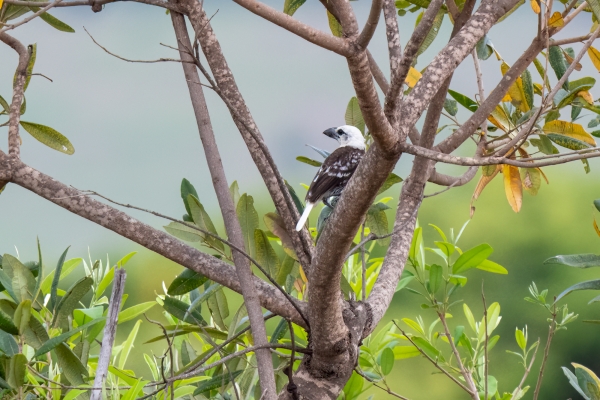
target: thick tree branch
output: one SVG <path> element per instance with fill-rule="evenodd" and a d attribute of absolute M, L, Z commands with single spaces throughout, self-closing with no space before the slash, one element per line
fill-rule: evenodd
<path fill-rule="evenodd" d="M 392 70 L 392 74 L 390 88 L 386 95 L 384 110 L 386 116 L 393 121 L 398 118 L 398 108 L 401 97 L 403 85 L 413 61 L 419 49 L 430 30 L 433 24 L 435 17 L 445 0 L 433 0 L 430 4 L 410 38 L 400 59 L 397 66 L 392 65 L 392 62 L 397 56 L 392 57 L 392 49 L 389 50 Z M 388 18 L 386 15 L 386 24 L 389 25 Z M 396 17 L 394 11 L 394 19 Z"/>
<path fill-rule="evenodd" d="M 389 61 L 391 74 L 390 80 L 394 81 L 396 80 L 395 76 L 398 72 L 398 70 L 402 56 L 400 37 L 395 4 L 394 0 L 384 0 L 383 10 L 386 28 L 386 34 L 388 46 Z M 389 84 L 388 88 L 383 92 L 387 94 L 389 90 Z"/>
<path fill-rule="evenodd" d="M 8 180 L 77 215 L 98 224 L 179 264 L 200 273 L 217 282 L 239 293 L 241 290 L 235 270 L 228 264 L 218 259 L 193 248 L 165 233 L 155 229 L 108 205 L 97 201 L 73 188 L 65 185 L 42 173 L 28 166 L 17 159 L 0 152 L 0 179 Z M 295 323 L 301 326 L 305 325 L 301 317 L 290 304 L 287 299 L 272 286 L 255 277 L 254 282 L 259 292 L 261 305 L 272 312 L 290 319 Z M 300 302 L 301 308 L 306 306 Z"/>
<path fill-rule="evenodd" d="M 437 172 L 434 167 L 434 169 L 428 181 L 442 186 L 455 187 L 464 185 L 471 181 L 475 177 L 479 167 L 472 166 L 462 175 L 458 177 L 452 176 Z"/>
<path fill-rule="evenodd" d="M 262 177 L 279 214 L 283 218 L 288 232 L 293 242 L 295 252 L 302 266 L 308 271 L 311 262 L 313 245 L 312 240 L 307 230 L 295 232 L 295 226 L 299 218 L 298 212 L 279 172 L 275 164 L 269 162 L 271 158 L 266 146 L 241 94 L 225 58 L 209 20 L 200 3 L 192 0 L 181 0 L 178 4 L 183 8 L 190 19 L 219 89 L 228 102 L 230 106 L 235 108 L 234 120 Z"/>
<path fill-rule="evenodd" d="M 29 61 L 30 53 L 22 43 L 13 37 L 4 32 L 0 32 L 0 40 L 15 50 L 19 57 L 16 73 L 16 78 L 13 85 L 13 95 L 9 113 L 9 125 L 8 140 L 9 154 L 20 158 L 20 146 L 21 140 L 19 134 L 20 112 L 24 96 L 25 85 L 27 78 L 27 68 Z"/>
<path fill-rule="evenodd" d="M 367 20 L 364 27 L 357 40 L 357 45 L 361 48 L 366 49 L 369 43 L 372 38 L 378 24 L 382 10 L 382 6 L 383 0 L 372 0 L 370 12 Z"/>
<path fill-rule="evenodd" d="M 229 240 L 238 247 L 244 248 L 244 242 L 241 228 L 230 192 L 212 126 L 202 87 L 193 56 L 187 52 L 192 46 L 187 30 L 184 17 L 180 13 L 170 12 L 176 36 L 185 77 L 188 87 L 206 159 L 223 218 L 225 227 Z M 232 254 L 245 305 L 247 310 L 254 340 L 257 346 L 263 346 L 268 344 L 265 326 L 258 294 L 254 281 L 250 263 L 246 257 L 241 253 L 232 249 Z M 277 397 L 272 359 L 269 348 L 260 348 L 256 350 L 257 366 L 261 386 L 265 399 L 273 399 Z"/>
<path fill-rule="evenodd" d="M 306 25 L 290 16 L 271 7 L 263 3 L 253 0 L 233 0 L 239 5 L 245 8 L 251 12 L 291 32 L 310 42 L 326 49 L 345 56 L 352 54 L 353 50 L 351 46 L 345 40 Z"/>

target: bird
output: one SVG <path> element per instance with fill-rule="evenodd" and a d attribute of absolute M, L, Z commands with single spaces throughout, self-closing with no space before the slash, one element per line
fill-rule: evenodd
<path fill-rule="evenodd" d="M 353 174 L 364 155 L 366 147 L 364 137 L 359 129 L 350 125 L 341 126 L 327 129 L 323 133 L 339 142 L 340 146 L 325 159 L 310 185 L 305 201 L 306 202 L 304 211 L 296 226 L 296 231 L 300 231 L 306 222 L 312 208 L 321 200 L 327 205 L 332 208 L 329 198 L 333 196 L 340 196 L 343 190 Z"/>

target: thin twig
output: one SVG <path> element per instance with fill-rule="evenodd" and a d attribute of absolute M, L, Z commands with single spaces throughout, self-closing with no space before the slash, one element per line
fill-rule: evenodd
<path fill-rule="evenodd" d="M 27 76 L 40 76 L 44 78 L 45 78 L 51 82 L 53 82 L 53 80 L 47 76 L 43 74 L 39 73 L 30 73 L 32 74 L 27 74 Z"/>
<path fill-rule="evenodd" d="M 361 371 L 358 367 L 355 367 L 354 371 L 363 378 L 371 383 L 376 387 L 380 389 L 397 398 L 405 400 L 409 400 L 408 398 L 394 392 L 388 388 L 380 385 Z"/>
<path fill-rule="evenodd" d="M 527 377 L 530 372 L 532 367 L 535 360 L 536 355 L 539 348 L 540 339 L 538 337 L 537 345 L 535 346 L 535 350 L 532 356 L 532 358 L 529 364 L 526 368 L 523 376 L 519 384 L 513 393 L 513 397 L 511 398 L 516 398 L 516 397 L 519 393 Z"/>
<path fill-rule="evenodd" d="M 482 294 L 481 292 L 484 312 L 484 330 L 485 328 L 484 354 L 484 400 L 488 400 L 488 376 L 489 374 L 488 367 L 489 369 L 488 351 L 489 336 L 488 327 L 488 315 L 486 301 L 484 291 L 484 282 L 482 279 Z"/>
<path fill-rule="evenodd" d="M 544 351 L 544 356 L 540 368 L 537 381 L 536 386 L 534 393 L 533 400 L 537 400 L 538 398 L 543 378 L 543 376 L 549 353 L 550 346 L 554 335 L 556 330 L 556 321 L 557 315 L 556 306 L 555 302 L 553 305 L 552 318 L 548 333 L 547 343 L 546 343 Z"/>
<path fill-rule="evenodd" d="M 127 62 L 138 63 L 148 63 L 171 62 L 178 62 L 180 63 L 187 62 L 179 59 L 166 58 L 162 58 L 154 60 L 135 60 L 126 58 L 118 55 L 110 51 L 106 48 L 97 42 L 94 37 L 90 34 L 84 26 L 83 28 L 95 44 L 103 50 L 110 55 L 119 59 Z M 189 61 L 190 64 L 194 62 Z"/>
<path fill-rule="evenodd" d="M 439 365 L 438 361 L 433 359 L 416 344 L 396 322 L 397 321 L 391 320 L 394 324 L 414 347 L 426 358 L 438 369 L 448 377 L 461 388 L 468 393 L 471 391 L 466 386 L 450 373 L 446 370 L 440 365 Z"/>
<path fill-rule="evenodd" d="M 288 381 L 287 390 L 291 395 L 293 400 L 299 400 L 299 395 L 297 390 L 297 386 L 293 380 L 293 368 L 295 360 L 295 354 L 296 350 L 295 339 L 292 322 L 287 320 L 288 325 L 290 334 L 292 350 L 290 363 L 287 368 L 286 372 L 288 376 Z"/>

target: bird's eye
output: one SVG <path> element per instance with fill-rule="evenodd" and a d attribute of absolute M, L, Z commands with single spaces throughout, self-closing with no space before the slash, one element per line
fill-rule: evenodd
<path fill-rule="evenodd" d="M 346 133 L 341 129 L 339 129 L 338 128 L 337 133 L 341 135 Z"/>

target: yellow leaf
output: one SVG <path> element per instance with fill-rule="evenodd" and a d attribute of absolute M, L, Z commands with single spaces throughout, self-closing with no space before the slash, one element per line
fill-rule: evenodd
<path fill-rule="evenodd" d="M 529 106 L 526 100 L 523 85 L 522 79 L 519 75 L 515 81 L 515 83 L 509 88 L 508 93 L 512 100 L 512 104 L 523 112 L 526 112 L 530 110 Z M 508 64 L 503 61 L 501 65 L 501 69 L 502 75 L 505 75 L 510 68 Z"/>
<path fill-rule="evenodd" d="M 599 237 L 600 237 L 600 230 L 597 224 L 595 217 L 594 217 L 593 221 L 593 225 L 596 232 Z"/>
<path fill-rule="evenodd" d="M 534 83 L 533 85 L 534 89 L 534 93 L 540 95 L 541 97 L 542 93 L 542 89 L 543 89 L 542 85 L 538 83 Z"/>
<path fill-rule="evenodd" d="M 507 92 L 504 97 L 503 97 L 501 101 L 504 102 L 511 102 L 512 100 L 509 94 Z"/>
<path fill-rule="evenodd" d="M 557 11 L 558 12 L 554 12 L 547 24 L 551 27 L 560 27 L 564 26 L 564 21 L 561 13 Z"/>
<path fill-rule="evenodd" d="M 472 197 L 470 209 L 470 215 L 472 219 L 475 209 L 473 205 L 474 202 L 479 196 L 483 190 L 487 185 L 499 172 L 501 168 L 500 165 L 494 166 L 494 170 L 491 174 L 487 175 L 483 169 L 483 174 L 480 179 L 474 192 Z M 485 168 L 487 167 L 482 167 Z"/>
<path fill-rule="evenodd" d="M 577 93 L 577 97 L 578 96 L 585 100 L 587 103 L 592 104 L 593 104 L 594 101 L 592 96 L 588 90 L 584 90 L 586 91 L 581 91 Z"/>
<path fill-rule="evenodd" d="M 302 266 L 299 266 L 299 271 L 301 280 L 305 283 L 308 282 L 307 278 L 304 271 L 303 270 Z"/>
<path fill-rule="evenodd" d="M 517 167 L 510 165 L 502 164 L 502 170 L 504 177 L 504 183 L 506 196 L 508 201 L 512 208 L 514 212 L 519 212 L 522 204 L 522 184 L 519 171 Z"/>
<path fill-rule="evenodd" d="M 411 89 L 412 88 L 414 87 L 420 78 L 421 78 L 422 74 L 414 68 L 410 67 L 408 74 L 405 80 L 405 81 Z"/>
<path fill-rule="evenodd" d="M 500 105 L 495 107 L 494 111 L 488 116 L 488 120 L 497 127 L 505 132 L 509 132 L 514 127 L 510 119 L 507 115 L 505 111 Z"/>
<path fill-rule="evenodd" d="M 2 8 L 3 4 L 3 0 L 0 0 L 0 8 Z"/>
<path fill-rule="evenodd" d="M 541 11 L 541 9 L 538 1 L 536 0 L 530 0 L 531 6 L 531 7 L 536 14 L 539 14 Z"/>
<path fill-rule="evenodd" d="M 588 55 L 590 58 L 592 62 L 598 71 L 600 72 L 600 51 L 599 51 L 595 48 L 590 46 L 587 51 Z"/>
<path fill-rule="evenodd" d="M 595 139 L 587 132 L 585 130 L 582 125 L 565 121 L 555 120 L 549 122 L 544 125 L 542 129 L 544 133 L 551 133 L 558 134 L 570 137 L 581 141 L 595 147 L 596 145 Z"/>
<path fill-rule="evenodd" d="M 549 181 L 547 177 L 541 168 L 537 168 L 546 182 L 548 185 L 549 183 Z"/>

